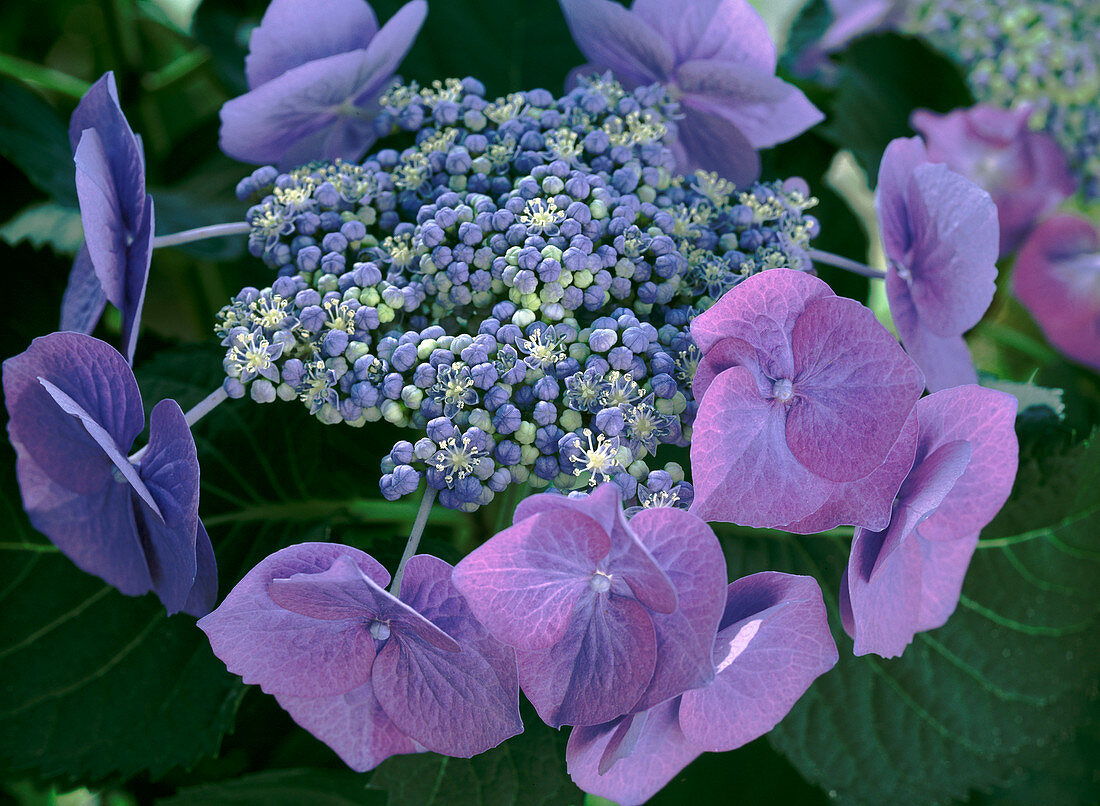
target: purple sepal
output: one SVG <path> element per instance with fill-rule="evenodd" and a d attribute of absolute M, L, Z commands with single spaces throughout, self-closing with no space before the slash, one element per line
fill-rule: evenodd
<path fill-rule="evenodd" d="M 371 6 L 362 0 L 272 0 L 265 11 L 260 23 L 250 34 L 249 52 L 245 60 L 245 70 L 249 88 L 253 89 L 275 78 L 293 68 L 314 60 L 366 47 L 378 31 L 378 23 Z"/>
<path fill-rule="evenodd" d="M 162 400 L 155 405 L 150 415 L 150 440 L 138 468 L 141 478 L 157 505 L 152 511 L 143 500 L 134 504 L 139 533 L 147 536 L 146 551 L 155 591 L 170 613 L 181 609 L 195 616 L 203 616 L 213 607 L 216 597 L 216 578 L 200 580 L 198 576 L 198 552 L 207 550 L 199 541 L 199 465 L 195 444 L 183 412 L 174 400 Z M 199 588 L 189 608 L 189 600 L 197 584 Z M 203 563 L 209 563 L 211 556 L 206 556 Z"/>
<path fill-rule="evenodd" d="M 358 159 L 376 139 L 373 119 L 380 110 L 377 100 L 387 88 L 399 63 L 409 51 L 428 11 L 424 0 L 411 0 L 368 40 L 359 42 L 353 49 L 336 51 L 336 47 L 356 41 L 371 27 L 365 12 L 352 14 L 346 1 L 335 4 L 349 31 L 339 32 L 339 20 L 322 24 L 312 20 L 317 11 L 313 3 L 282 2 L 268 29 L 256 41 L 261 50 L 254 63 L 257 77 L 266 79 L 261 83 L 250 83 L 250 92 L 226 102 L 221 111 L 220 146 L 225 153 L 243 161 L 291 166 L 317 159 Z M 280 48 L 295 46 L 286 40 L 295 26 L 295 16 L 300 27 L 324 29 L 322 41 L 308 51 L 314 58 L 302 59 L 297 55 L 275 55 Z M 276 76 L 271 73 L 285 64 L 290 66 Z"/>
<path fill-rule="evenodd" d="M 645 710 L 686 690 L 702 687 L 710 683 L 714 675 L 711 653 L 725 598 L 726 577 L 724 556 L 714 531 L 701 519 L 681 509 L 663 507 L 643 510 L 629 520 L 630 527 L 675 587 L 679 607 L 670 614 L 651 613 L 655 630 L 657 661 L 652 679 L 642 697 L 632 710 Z"/>
<path fill-rule="evenodd" d="M 123 352 L 132 363 L 151 258 L 154 223 L 152 198 L 146 193 L 144 157 L 140 140 L 134 135 L 120 109 L 112 73 L 108 72 L 85 94 L 72 117 L 69 131 L 76 167 L 76 183 L 87 252 L 101 287 L 101 292 L 122 314 Z M 73 278 L 63 303 L 63 319 L 69 319 L 78 311 L 84 315 L 72 324 L 85 326 L 92 312 L 101 305 L 101 294 L 95 292 L 78 255 Z"/>
<path fill-rule="evenodd" d="M 90 334 L 94 329 L 105 308 L 107 300 L 91 260 L 86 244 L 83 244 L 77 254 L 62 299 L 59 330 Z"/>
<path fill-rule="evenodd" d="M 776 268 L 747 278 L 692 322 L 692 335 L 703 354 L 693 386 L 699 405 L 691 447 L 695 494 L 691 511 L 703 518 L 771 528 L 807 521 L 806 527 L 825 528 L 856 521 L 865 512 L 880 513 L 896 489 L 908 449 L 905 423 L 924 383 L 919 370 L 866 307 L 834 295 L 825 283 L 802 272 Z M 857 491 L 879 497 L 874 501 L 853 501 L 853 489 L 843 486 L 865 479 Z M 874 475 L 895 452 L 894 460 L 876 479 Z"/>
<path fill-rule="evenodd" d="M 856 529 L 848 566 L 841 583 L 841 617 L 846 631 L 854 638 L 856 655 L 875 653 L 889 658 L 901 654 L 917 632 L 941 626 L 956 606 L 963 579 L 980 531 L 995 515 L 1009 495 L 1017 466 L 1018 447 L 1014 429 L 1016 400 L 1010 395 L 976 386 L 960 386 L 932 394 L 917 403 L 918 444 L 915 462 L 897 495 L 892 520 L 885 530 Z"/>
<path fill-rule="evenodd" d="M 1093 224 L 1084 218 L 1061 214 L 1041 224 L 1027 240 L 1017 259 L 1012 280 L 1014 293 L 1031 314 L 1051 343 L 1074 360 L 1100 371 L 1100 235 Z"/>
<path fill-rule="evenodd" d="M 823 116 L 798 89 L 776 77 L 777 52 L 761 16 L 744 0 L 660 3 L 655 0 L 637 0 L 629 10 L 610 0 L 559 0 L 575 42 L 591 64 L 571 74 L 571 79 L 581 72 L 610 70 L 628 89 L 657 82 L 669 88 L 685 113 L 677 128 L 678 138 L 672 147 L 682 174 L 699 169 L 715 171 L 742 185 L 757 178 L 761 166 L 755 150 L 788 140 L 821 121 Z"/>
<path fill-rule="evenodd" d="M 625 716 L 601 725 L 573 728 L 566 751 L 568 773 L 583 790 L 625 804 L 639 804 L 649 799 L 702 752 L 728 750 L 741 746 L 774 728 L 814 680 L 834 665 L 839 657 L 828 626 L 820 589 L 814 579 L 764 571 L 729 584 L 720 629 L 711 651 L 716 676 L 711 684 L 663 702 L 646 711 Z"/>
<path fill-rule="evenodd" d="M 609 799 L 624 806 L 632 806 L 646 802 L 703 752 L 685 739 L 678 722 L 679 699 L 675 698 L 644 712 L 622 717 L 607 724 L 573 728 L 569 738 L 566 751 L 567 770 L 574 783 L 586 792 Z"/>
<path fill-rule="evenodd" d="M 678 720 L 686 738 L 695 746 L 708 751 L 732 750 L 768 732 L 783 718 L 816 678 L 833 667 L 840 656 L 830 633 L 820 587 L 813 578 L 766 571 L 736 580 L 728 586 L 725 608 L 714 647 L 715 680 L 710 686 L 683 694 Z"/>
<path fill-rule="evenodd" d="M 930 392 L 975 380 L 960 336 L 979 321 L 991 302 L 995 289 L 999 234 L 996 208 L 988 193 L 969 180 L 941 164 L 930 164 L 920 138 L 894 139 L 883 154 L 875 200 L 888 262 L 886 291 L 901 340 L 925 372 Z"/>
<path fill-rule="evenodd" d="M 179 406 L 164 400 L 153 409 L 149 449 L 137 467 L 125 457 L 144 424 L 140 394 L 129 365 L 115 349 L 82 333 L 56 333 L 35 340 L 26 352 L 4 362 L 3 382 L 9 415 L 9 435 L 17 454 L 16 470 L 24 505 L 32 523 L 80 568 L 101 578 L 129 596 L 154 590 L 171 613 L 182 610 L 199 616 L 207 610 L 216 592 L 216 571 L 212 549 L 198 519 L 198 465 L 193 441 Z"/>
<path fill-rule="evenodd" d="M 334 544 L 308 543 L 277 551 L 250 571 L 215 611 L 199 622 L 214 650 L 232 672 L 272 693 L 297 722 L 331 747 L 355 770 L 368 770 L 392 754 L 429 750 L 465 758 L 488 749 L 522 730 L 513 651 L 493 639 L 475 620 L 450 580 L 452 567 L 432 557 L 416 556 L 407 563 L 402 583 L 403 601 L 383 590 L 390 576 L 373 558 L 355 549 Z"/>
<path fill-rule="evenodd" d="M 478 618 L 495 637 L 516 648 L 521 686 L 547 724 L 598 724 L 630 711 L 646 693 L 658 667 L 656 620 L 678 610 L 677 590 L 664 570 L 623 517 L 618 486 L 608 482 L 584 497 L 540 495 L 527 498 L 516 508 L 515 523 L 464 558 L 455 568 L 454 583 Z M 659 687 L 669 684 L 664 678 L 692 673 L 671 669 L 661 672 Z"/>

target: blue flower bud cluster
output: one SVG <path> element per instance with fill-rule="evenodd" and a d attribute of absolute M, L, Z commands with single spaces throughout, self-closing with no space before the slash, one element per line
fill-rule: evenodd
<path fill-rule="evenodd" d="M 813 268 L 806 250 L 819 225 L 804 211 L 815 203 L 802 180 L 762 183 L 740 189 L 710 173 L 678 178 L 666 141 L 676 125 L 677 109 L 660 86 L 627 91 L 607 76 L 590 80 L 560 99 L 540 89 L 488 102 L 475 79 L 395 86 L 383 99 L 385 127 L 416 133 L 414 146 L 376 151 L 359 166 L 344 162 L 310 164 L 286 173 L 261 167 L 237 186 L 241 198 L 252 198 L 250 249 L 278 274 L 270 288 L 244 288 L 220 313 L 216 329 L 227 349 L 225 386 L 230 395 L 265 402 L 299 399 L 324 423 L 384 421 L 422 431 L 420 440 L 398 442 L 383 462 L 382 493 L 392 500 L 411 493 L 424 478 L 447 507 L 473 511 L 512 483 L 567 491 L 613 480 L 629 505 L 689 505 L 692 493 L 678 466 L 649 466 L 660 444 L 687 445 L 696 408 L 690 385 L 699 357 L 687 329 L 692 317 L 745 277 L 771 267 Z"/>
<path fill-rule="evenodd" d="M 1100 108 L 1095 101 L 1100 94 L 1100 5 L 1078 0 L 1046 0 L 1010 5 L 984 0 L 926 0 L 915 5 L 905 27 L 958 60 L 968 73 L 968 82 L 978 101 L 1007 108 L 1028 101 L 1033 107 L 1031 127 L 1048 132 L 1065 148 L 1075 172 L 1079 175 L 1086 198 L 1100 198 Z"/>

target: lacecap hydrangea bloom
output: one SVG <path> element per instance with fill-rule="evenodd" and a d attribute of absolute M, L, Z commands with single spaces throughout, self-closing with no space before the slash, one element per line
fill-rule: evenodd
<path fill-rule="evenodd" d="M 919 431 L 916 458 L 896 497 L 889 527 L 882 529 L 857 528 L 848 565 L 841 583 L 840 608 L 844 628 L 853 638 L 855 655 L 873 653 L 886 657 L 899 656 L 917 633 L 943 626 L 957 605 L 964 577 L 981 530 L 1003 506 L 1011 490 L 1017 469 L 1018 447 L 1014 426 L 1017 402 L 1012 395 L 968 384 L 937 392 L 918 401 L 913 413 Z"/>
<path fill-rule="evenodd" d="M 978 381 L 963 333 L 976 325 L 990 306 L 995 290 L 999 236 L 997 208 L 987 192 L 945 165 L 932 163 L 920 138 L 899 138 L 890 143 L 882 158 L 874 202 L 887 259 L 886 290 L 891 312 L 903 346 L 924 372 L 929 392 Z"/>
<path fill-rule="evenodd" d="M 17 456 L 16 473 L 29 521 L 78 566 L 132 597 L 153 590 L 171 614 L 181 610 L 201 617 L 215 602 L 217 582 L 216 562 L 210 540 L 198 516 L 199 470 L 195 444 L 183 412 L 173 400 L 162 400 L 151 410 L 149 442 L 137 457 L 126 456 L 145 424 L 139 387 L 125 358 L 108 344 L 79 333 L 55 333 L 34 340 L 25 352 L 3 362 L 3 387 L 9 418 L 8 434 Z"/>
<path fill-rule="evenodd" d="M 688 174 L 698 169 L 712 171 L 743 186 L 757 179 L 761 170 L 758 150 L 791 139 L 824 119 L 798 88 L 776 77 L 777 51 L 762 17 L 746 0 L 634 0 L 629 10 L 612 0 L 560 0 L 576 44 L 590 62 L 573 73 L 610 71 L 627 90 L 656 83 L 665 87 L 682 109 L 672 146 L 680 173 Z"/>
<path fill-rule="evenodd" d="M 369 771 L 391 755 L 427 751 L 465 758 L 480 753 L 521 732 L 515 655 L 511 649 L 493 638 L 474 617 L 450 580 L 452 567 L 435 557 L 420 555 L 408 559 L 398 594 L 384 590 L 391 576 L 373 557 L 348 546 L 308 542 L 285 548 L 264 559 L 242 579 L 215 611 L 199 621 L 215 653 L 231 671 L 274 697 L 298 724 L 331 747 L 353 770 Z"/>
<path fill-rule="evenodd" d="M 144 154 L 140 140 L 132 131 L 121 110 L 113 73 L 107 72 L 85 93 L 70 119 L 69 136 L 76 166 L 76 184 L 86 242 L 77 255 L 62 304 L 61 329 L 91 334 L 108 300 L 121 312 L 122 350 L 129 362 L 133 360 L 152 254 L 154 226 L 153 200 L 146 191 Z"/>
<path fill-rule="evenodd" d="M 586 79 L 562 99 L 538 89 L 489 101 L 476 79 L 396 86 L 383 97 L 379 126 L 415 132 L 415 144 L 403 150 L 381 149 L 361 163 L 312 163 L 287 173 L 264 166 L 238 185 L 241 198 L 251 198 L 249 248 L 279 275 L 268 289 L 244 288 L 219 316 L 229 395 L 264 402 L 299 399 L 323 422 L 357 425 L 380 419 L 420 432 L 396 443 L 383 462 L 382 493 L 400 499 L 427 483 L 445 507 L 474 510 L 514 483 L 571 491 L 613 480 L 631 505 L 690 504 L 692 493 L 678 464 L 652 462 L 662 444 L 687 445 L 695 409 L 691 385 L 699 355 L 688 331 L 690 319 L 748 276 L 777 266 L 812 269 L 806 249 L 820 226 L 805 210 L 815 202 L 800 181 L 760 183 L 741 190 L 713 173 L 681 178 L 666 142 L 677 107 L 660 85 L 627 90 L 609 77 Z"/>

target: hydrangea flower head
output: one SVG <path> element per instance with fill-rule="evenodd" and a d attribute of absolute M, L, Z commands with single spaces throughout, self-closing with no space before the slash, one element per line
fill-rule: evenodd
<path fill-rule="evenodd" d="M 703 355 L 692 385 L 699 405 L 690 448 L 695 496 L 691 511 L 703 518 L 768 528 L 779 527 L 808 532 L 868 520 L 886 524 L 891 501 L 912 457 L 912 434 L 904 425 L 923 386 L 922 374 L 868 309 L 852 300 L 837 297 L 824 282 L 801 272 L 775 268 L 746 279 L 691 323 L 691 334 Z"/>
<path fill-rule="evenodd" d="M 226 154 L 246 162 L 294 165 L 320 159 L 358 159 L 376 138 L 375 119 L 380 111 L 378 100 L 390 85 L 396 68 L 410 48 L 426 16 L 428 7 L 424 0 L 410 0 L 380 30 L 371 6 L 362 0 L 273 0 L 251 37 L 245 72 L 251 91 L 226 103 L 221 110 L 221 148 Z"/>
<path fill-rule="evenodd" d="M 1100 236 L 1093 224 L 1083 218 L 1061 215 L 1044 222 L 1030 236 L 1019 254 L 1012 279 L 1014 292 L 1040 326 L 1050 342 L 1070 357 L 1096 369 L 1100 369 Z"/>
<path fill-rule="evenodd" d="M 995 289 L 999 231 L 997 208 L 987 192 L 943 164 L 931 164 L 920 138 L 896 139 L 889 144 L 881 161 L 875 204 L 888 262 L 886 289 L 891 311 L 903 345 L 924 372 L 930 392 L 974 381 L 978 379 L 962 334 L 977 324 L 991 303 Z"/>
<path fill-rule="evenodd" d="M 1027 123 L 1033 109 L 1025 104 L 1008 111 L 983 104 L 942 115 L 919 109 L 912 114 L 912 126 L 923 136 L 929 161 L 945 164 L 989 192 L 996 206 L 1000 227 L 1000 252 L 1002 256 L 1015 251 L 1038 220 L 1075 192 L 1077 183 L 1069 168 L 1068 162 L 1058 143 L 1047 133 L 1031 131 Z"/>
<path fill-rule="evenodd" d="M 424 479 L 444 507 L 474 512 L 512 484 L 572 491 L 613 479 L 624 493 L 624 505 L 642 504 L 638 485 L 657 469 L 650 458 L 668 444 L 685 446 L 696 408 L 690 386 L 699 354 L 688 335 L 689 319 L 747 276 L 778 266 L 813 268 L 806 249 L 821 227 L 806 211 L 816 203 L 804 181 L 772 181 L 740 190 L 711 172 L 673 181 L 675 158 L 663 140 L 678 111 L 663 87 L 648 85 L 628 91 L 610 77 L 586 78 L 562 98 L 538 89 L 489 100 L 481 83 L 471 77 L 397 86 L 385 94 L 380 124 L 415 134 L 413 146 L 378 150 L 361 163 L 314 163 L 282 173 L 268 165 L 238 183 L 238 197 L 251 198 L 249 249 L 277 274 L 267 289 L 245 288 L 220 312 L 216 330 L 227 348 L 225 391 L 261 403 L 300 399 L 322 423 L 358 425 L 381 419 L 415 432 L 382 459 L 381 490 L 390 501 L 412 494 Z M 686 505 L 688 491 L 670 478 L 662 497 Z"/>
<path fill-rule="evenodd" d="M 465 758 L 480 753 L 521 732 L 515 660 L 512 650 L 493 639 L 475 619 L 450 581 L 452 566 L 434 557 L 420 554 L 409 559 L 402 577 L 400 599 L 383 589 L 391 577 L 371 556 L 348 546 L 308 542 L 279 550 L 250 570 L 215 611 L 199 621 L 215 653 L 231 671 L 270 694 L 304 728 L 331 747 L 353 770 L 369 771 L 390 755 L 427 751 Z"/>
<path fill-rule="evenodd" d="M 1019 460 L 1014 424 L 1017 402 L 1012 395 L 967 384 L 938 392 L 919 400 L 913 412 L 918 425 L 918 444 L 915 462 L 898 492 L 890 525 L 885 530 L 856 529 L 848 566 L 841 583 L 840 606 L 844 628 L 855 640 L 855 655 L 875 653 L 887 658 L 900 655 L 916 633 L 942 626 L 956 607 L 966 571 L 981 530 L 1003 506 L 1011 490 Z"/>
<path fill-rule="evenodd" d="M 476 615 L 493 635 L 516 649 L 521 687 L 544 721 L 553 726 L 600 724 L 630 712 L 643 711 L 686 690 L 707 684 L 713 677 L 710 653 L 722 606 L 725 564 L 716 538 L 707 525 L 682 509 L 663 508 L 641 511 L 628 524 L 624 519 L 618 486 L 607 482 L 586 496 L 537 495 L 524 500 L 516 510 L 514 523 L 457 564 L 453 581 Z"/>
<path fill-rule="evenodd" d="M 199 469 L 194 442 L 180 407 L 172 400 L 162 400 L 151 411 L 149 444 L 136 464 L 125 456 L 145 425 L 139 388 L 126 361 L 117 351 L 97 339 L 78 333 L 56 333 L 34 340 L 27 351 L 3 363 L 3 387 L 9 416 L 8 433 L 17 455 L 16 474 L 30 522 L 78 566 L 130 596 L 153 590 L 169 611 L 203 615 L 213 606 L 216 593 L 216 565 L 210 541 L 198 517 Z"/>
<path fill-rule="evenodd" d="M 679 170 L 687 174 L 697 169 L 714 171 L 743 186 L 760 175 L 758 149 L 791 139 L 822 120 L 823 116 L 798 89 L 776 77 L 777 53 L 764 21 L 746 0 L 635 0 L 629 11 L 611 0 L 560 0 L 576 45 L 591 63 L 580 70 L 609 70 L 628 88 L 657 83 L 665 85 L 681 105 L 684 117 L 678 124 L 679 139 L 674 146 Z"/>
<path fill-rule="evenodd" d="M 76 258 L 62 305 L 61 328 L 90 334 L 108 299 L 122 314 L 122 342 L 124 355 L 132 362 L 151 260 L 154 222 L 152 197 L 146 193 L 144 156 L 140 140 L 132 131 L 121 110 L 113 73 L 108 72 L 89 89 L 78 105 L 70 121 L 69 136 L 76 165 L 76 183 L 86 243 Z"/>
<path fill-rule="evenodd" d="M 812 682 L 836 663 L 839 655 L 829 630 L 820 589 L 812 578 L 765 571 L 737 580 L 727 587 L 725 606 L 713 648 L 714 679 L 709 685 L 689 691 L 642 712 L 634 713 L 600 725 L 573 728 L 566 753 L 569 774 L 581 789 L 628 806 L 645 802 L 702 752 L 733 750 L 768 732 L 784 717 Z"/>

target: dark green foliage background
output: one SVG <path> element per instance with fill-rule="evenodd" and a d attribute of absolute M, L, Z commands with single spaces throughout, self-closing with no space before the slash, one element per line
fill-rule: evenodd
<path fill-rule="evenodd" d="M 769 736 L 732 753 L 702 756 L 654 799 L 653 803 L 713 802 L 821 804 L 833 798 L 845 803 L 1088 804 L 1100 800 L 1096 706 L 1100 632 L 1099 450 L 1085 439 L 1100 418 L 1098 377 L 1060 359 L 1003 289 L 973 340 L 980 366 L 1003 377 L 1065 388 L 1066 420 L 1037 408 L 1021 416 L 1022 470 L 1008 507 L 984 532 L 957 614 L 946 627 L 920 636 L 902 659 L 853 658 L 849 638 L 834 624 L 842 659 Z M 79 571 L 26 523 L 14 478 L 14 455 L 6 442 L 0 448 L 0 497 L 6 529 L 0 540 L 0 802 L 45 803 L 35 792 L 89 785 L 112 803 L 251 804 L 525 804 L 580 804 L 584 798 L 564 773 L 564 739 L 525 709 L 526 733 L 473 760 L 425 755 L 392 758 L 370 774 L 356 776 L 266 697 L 225 672 L 188 616 L 166 617 L 154 598 L 129 599 Z M 247 170 L 217 151 L 217 109 L 244 88 L 243 61 L 249 28 L 263 14 L 263 0 L 203 0 L 186 32 L 153 4 L 118 0 L 55 0 L 44 4 L 5 4 L 0 11 L 0 52 L 89 81 L 113 68 L 131 125 L 144 136 L 159 233 L 242 217 L 232 186 Z M 194 429 L 203 471 L 202 514 L 216 545 L 223 593 L 259 559 L 279 547 L 306 540 L 337 540 L 360 547 L 393 568 L 412 520 L 416 503 L 388 504 L 377 497 L 378 461 L 397 436 L 383 423 L 356 430 L 321 426 L 297 406 L 260 407 L 240 400 L 223 406 Z M 0 77 L 0 219 L 7 305 L 0 327 L 0 356 L 14 355 L 56 326 L 60 296 L 80 236 L 66 123 L 77 98 L 46 87 Z M 943 110 L 969 102 L 961 78 L 949 63 L 917 41 L 878 36 L 858 43 L 839 58 L 831 79 L 801 84 L 829 117 L 825 125 L 764 155 L 765 178 L 804 175 L 820 199 L 821 247 L 859 259 L 868 247 L 863 225 L 823 178 L 838 149 L 849 149 L 872 179 L 889 138 L 910 135 L 907 116 L 917 105 Z M 156 253 L 136 367 L 148 408 L 164 396 L 192 406 L 219 382 L 221 353 L 210 331 L 215 311 L 242 285 L 267 285 L 266 271 L 233 239 Z M 401 72 L 420 81 L 475 74 L 494 94 L 541 85 L 558 92 L 569 69 L 581 62 L 554 0 L 434 0 L 423 32 Z M 732 578 L 768 568 L 810 574 L 820 580 L 833 618 L 848 535 L 798 537 L 726 527 L 720 530 Z M 422 548 L 453 563 L 507 520 L 510 505 L 504 501 L 471 517 L 436 509 Z M 790 39 L 797 47 L 822 26 L 823 3 L 818 0 L 802 15 Z M 867 281 L 823 270 L 838 292 L 865 301 Z M 400 3 L 381 0 L 374 7 L 385 20 Z M 110 315 L 96 335 L 118 339 Z"/>

